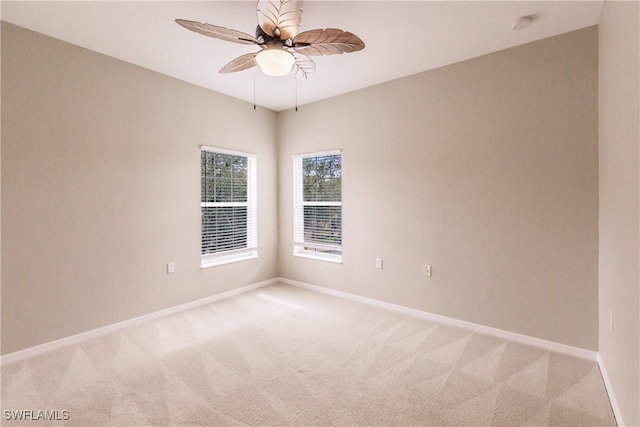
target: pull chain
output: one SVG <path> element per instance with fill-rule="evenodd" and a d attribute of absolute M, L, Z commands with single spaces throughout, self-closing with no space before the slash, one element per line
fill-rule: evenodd
<path fill-rule="evenodd" d="M 256 110 L 256 70 L 254 67 L 253 85 L 253 109 Z"/>
<path fill-rule="evenodd" d="M 294 76 L 295 82 L 295 110 L 297 113 L 298 109 L 298 79 L 295 77 Z"/>

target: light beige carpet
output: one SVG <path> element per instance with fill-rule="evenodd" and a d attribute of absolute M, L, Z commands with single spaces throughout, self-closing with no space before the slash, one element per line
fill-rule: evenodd
<path fill-rule="evenodd" d="M 543 426 L 616 425 L 597 364 L 592 362 L 384 310 L 287 285 L 272 285 L 244 294 L 20 362 L 2 367 L 2 425 L 140 426 L 145 425 L 374 425 Z M 7 422 L 7 412 L 16 410 L 55 411 L 64 421 Z"/>

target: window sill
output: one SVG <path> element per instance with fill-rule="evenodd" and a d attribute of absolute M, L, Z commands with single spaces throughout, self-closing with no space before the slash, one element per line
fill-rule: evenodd
<path fill-rule="evenodd" d="M 233 256 L 223 257 L 213 259 L 201 260 L 201 269 L 204 269 L 217 266 L 253 259 L 258 258 L 257 252 L 253 253 Z"/>
<path fill-rule="evenodd" d="M 294 256 L 299 257 L 329 262 L 338 264 L 342 264 L 342 257 L 335 256 L 331 257 L 329 256 L 317 255 L 313 253 L 307 252 L 301 252 L 297 253 L 293 253 Z"/>

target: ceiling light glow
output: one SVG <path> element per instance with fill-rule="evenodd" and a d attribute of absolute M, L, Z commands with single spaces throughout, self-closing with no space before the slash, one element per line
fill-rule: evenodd
<path fill-rule="evenodd" d="M 268 75 L 273 76 L 284 76 L 290 72 L 295 62 L 294 56 L 289 52 L 280 48 L 268 48 L 262 50 L 257 54 L 255 59 L 263 72 Z"/>

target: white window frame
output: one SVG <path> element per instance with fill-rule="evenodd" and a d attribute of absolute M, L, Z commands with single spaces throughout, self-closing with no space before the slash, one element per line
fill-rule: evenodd
<path fill-rule="evenodd" d="M 342 207 L 342 196 L 340 201 L 326 202 L 314 201 L 316 202 L 305 202 L 303 199 L 303 172 L 302 167 L 303 163 L 303 159 L 333 155 L 340 155 L 342 160 L 342 150 L 332 150 L 328 151 L 296 155 L 293 156 L 293 191 L 294 196 L 293 217 L 293 255 L 308 258 L 338 263 L 342 263 L 342 242 L 338 245 L 328 244 L 324 244 L 313 242 L 305 242 L 304 233 L 304 206 L 338 206 Z M 340 234 L 342 235 L 342 226 Z"/>
<path fill-rule="evenodd" d="M 256 258 L 258 257 L 257 234 L 257 159 L 255 154 L 211 147 L 202 145 L 199 150 L 219 154 L 245 157 L 247 160 L 247 202 L 202 202 L 202 193 L 200 198 L 201 212 L 202 217 L 202 208 L 209 207 L 222 207 L 247 206 L 247 247 L 228 251 L 204 254 L 202 252 L 202 238 L 205 231 L 202 227 L 202 218 L 201 221 L 201 232 L 200 236 L 201 244 L 201 268 L 206 268 L 224 264 Z"/>

